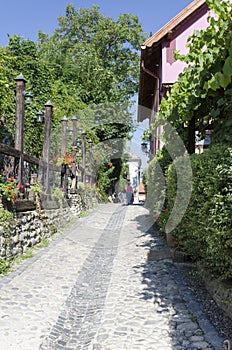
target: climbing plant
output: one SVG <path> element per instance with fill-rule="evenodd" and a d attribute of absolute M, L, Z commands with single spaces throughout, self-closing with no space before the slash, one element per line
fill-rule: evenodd
<path fill-rule="evenodd" d="M 232 102 L 232 84 L 231 80 L 232 72 L 232 5 L 230 1 L 207 0 L 207 4 L 213 12 L 209 12 L 208 19 L 209 26 L 204 30 L 195 31 L 193 35 L 188 39 L 187 46 L 189 50 L 188 54 L 184 55 L 176 52 L 176 59 L 184 61 L 187 65 L 177 82 L 172 86 L 171 90 L 166 99 L 163 99 L 160 106 L 160 111 L 158 121 L 155 126 L 162 124 L 167 120 L 180 132 L 184 140 L 187 138 L 186 129 L 194 115 L 197 129 L 204 135 L 206 129 L 214 129 L 215 133 L 215 139 L 225 142 L 231 141 L 231 130 L 232 122 L 230 116 Z"/>

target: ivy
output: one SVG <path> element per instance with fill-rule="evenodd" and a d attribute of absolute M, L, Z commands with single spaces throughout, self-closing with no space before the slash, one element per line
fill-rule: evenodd
<path fill-rule="evenodd" d="M 33 101 L 31 105 L 25 105 L 24 132 L 24 152 L 40 158 L 42 153 L 44 133 L 44 125 L 36 124 L 36 113 L 40 110 L 44 110 L 44 104 L 50 99 L 53 105 L 52 134 L 58 136 L 51 139 L 51 154 L 60 149 L 59 145 L 61 141 L 57 134 L 61 135 L 61 120 L 65 114 L 69 118 L 76 114 L 78 121 L 78 125 L 88 132 L 95 145 L 100 142 L 110 141 L 115 153 L 122 153 L 114 143 L 114 139 L 127 139 L 133 128 L 132 118 L 127 108 L 131 97 L 135 94 L 138 86 L 139 67 L 139 55 L 140 43 L 144 41 L 145 37 L 137 16 L 128 14 L 120 15 L 116 20 L 107 17 L 100 13 L 98 6 L 76 10 L 74 6 L 70 4 L 66 7 L 65 15 L 58 18 L 58 27 L 51 36 L 39 31 L 37 43 L 17 35 L 9 36 L 9 44 L 5 47 L 0 49 L 0 112 L 4 127 L 0 131 L 0 140 L 6 139 L 5 135 L 11 135 L 10 139 L 12 147 L 15 133 L 15 77 L 22 73 L 26 79 L 26 89 L 32 93 Z M 105 191 L 114 176 L 109 169 L 104 176 L 104 171 L 100 169 L 99 179 L 102 179 L 102 187 Z M 128 104 L 115 111 L 111 108 L 110 103 Z M 116 175 L 120 174 L 121 163 L 118 161 Z M 79 154 L 76 161 L 80 163 Z M 100 122 L 97 123 L 96 113 Z M 93 104 L 97 108 L 92 108 Z M 103 178 L 108 176 L 108 180 Z"/>

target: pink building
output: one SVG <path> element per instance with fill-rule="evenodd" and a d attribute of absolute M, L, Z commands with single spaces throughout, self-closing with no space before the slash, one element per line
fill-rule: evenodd
<path fill-rule="evenodd" d="M 173 51 L 177 50 L 181 53 L 187 53 L 187 49 L 186 44 L 188 37 L 192 35 L 195 30 L 205 29 L 208 25 L 207 19 L 208 15 L 208 7 L 205 0 L 195 0 L 157 32 L 147 40 L 144 43 L 141 47 L 141 62 L 139 88 L 138 111 L 138 121 L 140 122 L 147 118 L 153 123 L 155 114 L 159 109 L 159 105 L 162 98 L 165 97 L 167 91 L 173 83 L 177 81 L 179 75 L 184 69 L 185 63 L 175 60 Z M 152 156 L 162 147 L 157 137 L 157 135 L 162 131 L 158 129 L 150 141 L 150 150 Z"/>

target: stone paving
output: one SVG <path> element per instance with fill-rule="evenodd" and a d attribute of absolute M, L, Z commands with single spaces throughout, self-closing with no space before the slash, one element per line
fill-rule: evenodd
<path fill-rule="evenodd" d="M 26 261 L 13 272 L 0 280 L 0 350 L 50 350 L 54 349 L 79 350 L 183 350 L 203 349 L 221 350 L 223 341 L 202 310 L 184 279 L 177 264 L 168 258 L 150 262 L 147 258 L 150 249 L 160 252 L 165 246 L 162 240 L 152 231 L 147 210 L 140 205 L 124 206 L 117 204 L 102 204 L 86 218 L 78 220 L 47 248 L 41 250 L 32 258 Z"/>

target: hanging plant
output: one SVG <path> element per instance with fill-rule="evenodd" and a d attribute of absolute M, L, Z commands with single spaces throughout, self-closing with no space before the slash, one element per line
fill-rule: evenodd
<path fill-rule="evenodd" d="M 4 198 L 5 199 L 10 202 L 15 203 L 18 197 L 20 197 L 21 193 L 21 190 L 24 188 L 22 184 L 20 183 L 16 184 L 16 179 L 11 176 L 8 177 L 8 173 L 5 171 L 3 171 L 1 175 L 0 173 L 0 189 L 1 193 Z"/>

